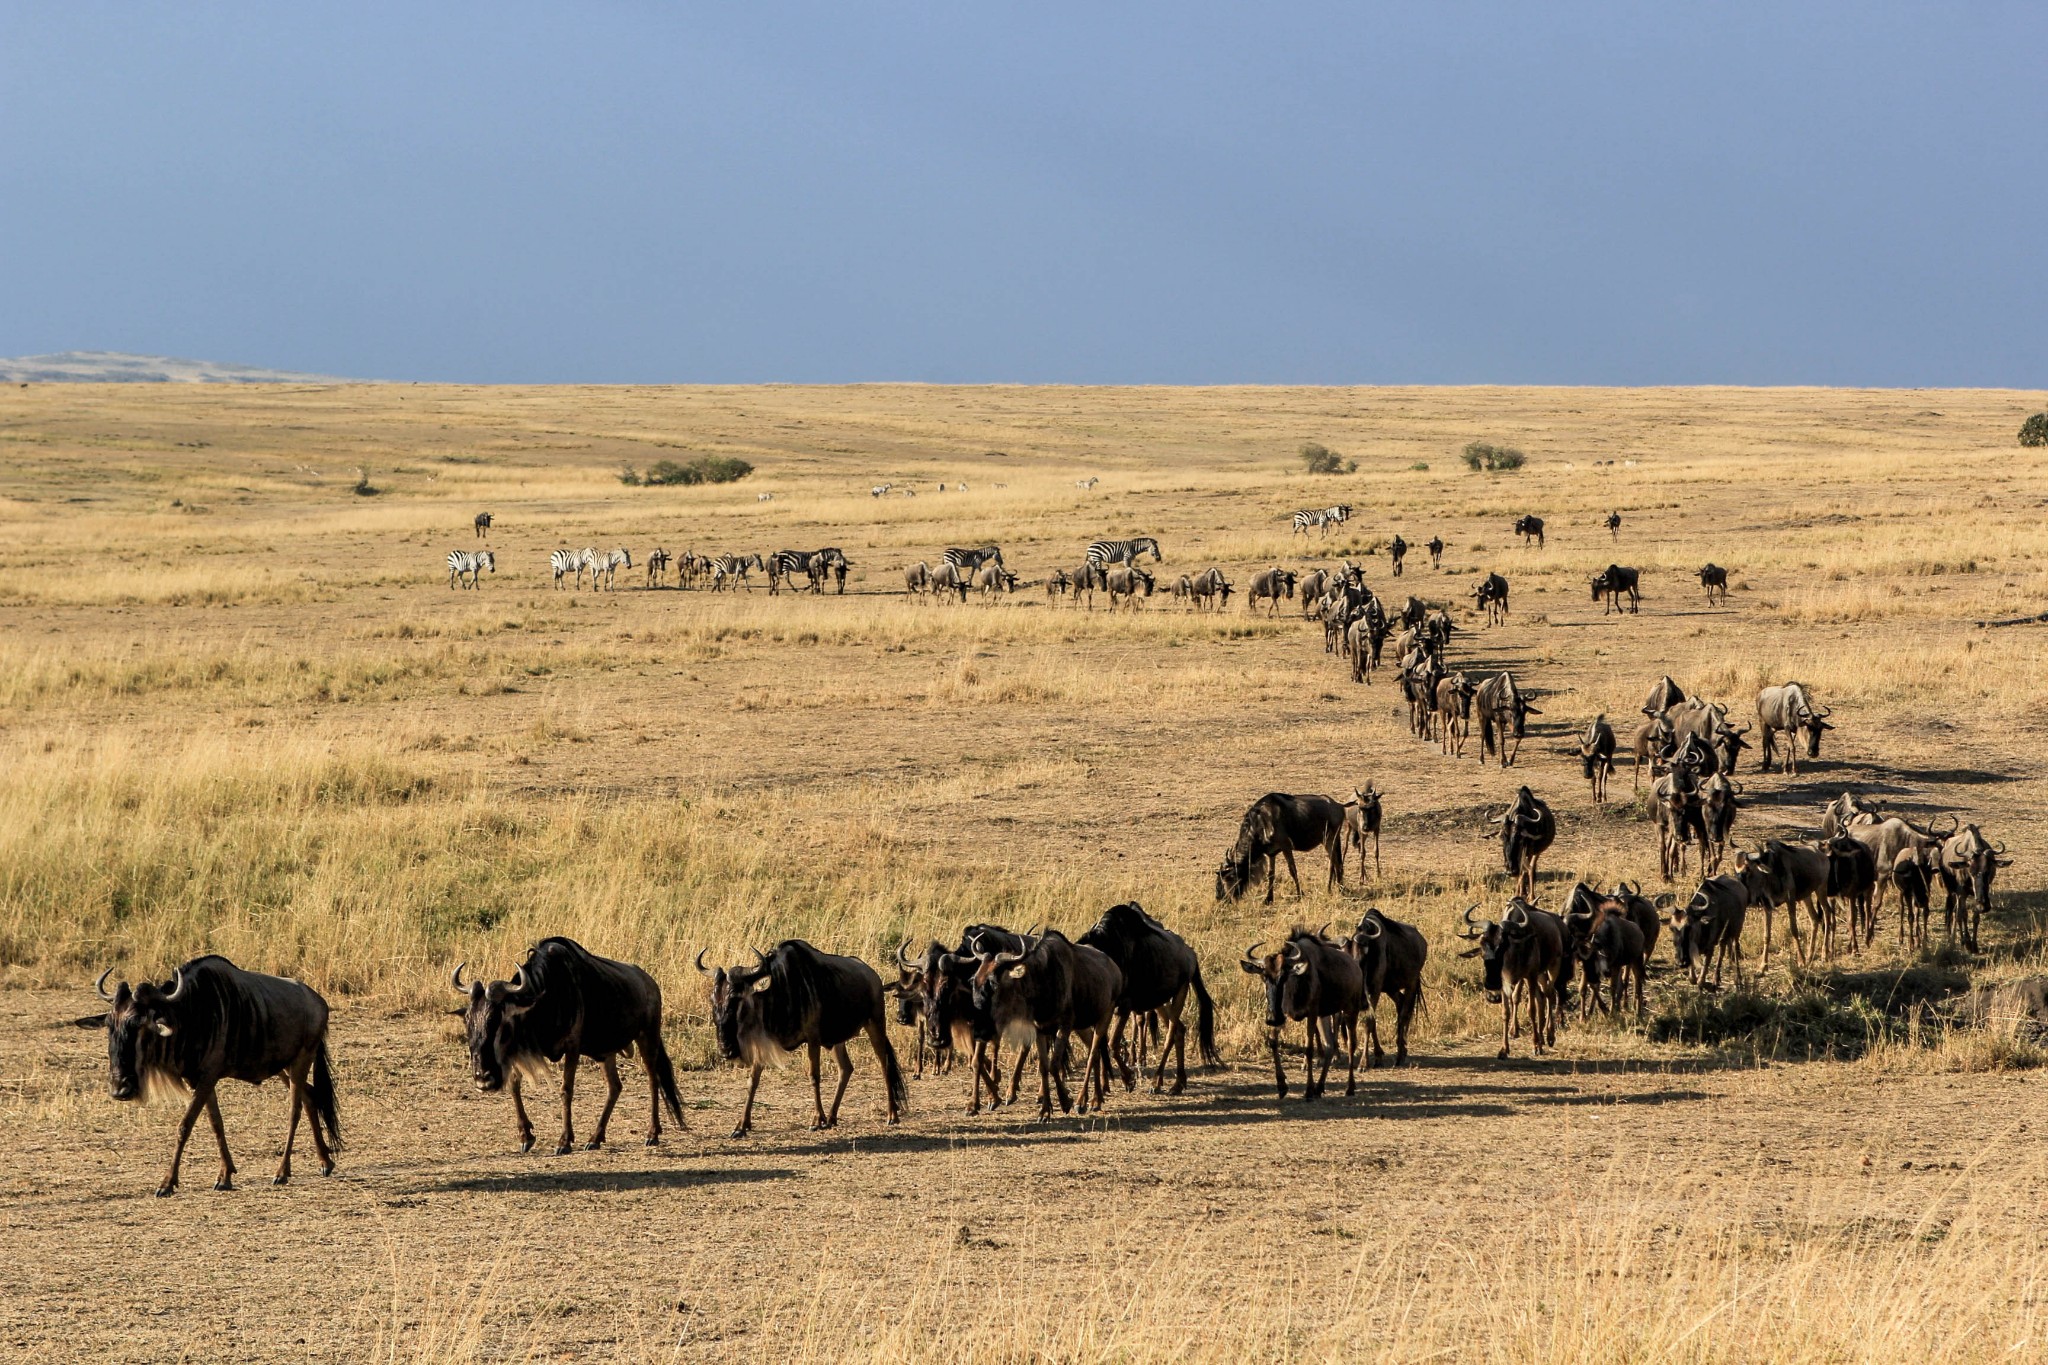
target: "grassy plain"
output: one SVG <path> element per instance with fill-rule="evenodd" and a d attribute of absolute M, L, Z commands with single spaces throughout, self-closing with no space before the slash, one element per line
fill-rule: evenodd
<path fill-rule="evenodd" d="M 0 390 L 0 1142 L 0 1267 L 21 1290 L 0 1304 L 0 1352 L 397 1359 L 704 1358 L 754 1346 L 787 1357 L 1989 1360 L 2037 1357 L 2043 1347 L 2042 1083 L 2024 1038 L 1939 1025 L 1944 995 L 2041 969 L 2044 627 L 1978 627 L 2045 609 L 2047 474 L 2011 441 L 2030 396 L 1992 392 L 1463 390 L 599 389 L 37 386 Z M 1956 809 L 2014 851 L 1983 957 L 1877 950 L 1813 976 L 1775 962 L 1758 995 L 1720 1005 L 1660 974 L 1648 1028 L 1573 1024 L 1556 1060 L 1493 1062 L 1488 1007 L 1448 933 L 1463 906 L 1501 900 L 1485 819 L 1527 781 L 1561 813 L 1546 904 L 1575 880 L 1655 879 L 1654 837 L 1621 772 L 1610 807 L 1595 808 L 1565 751 L 1590 714 L 1626 719 L 1662 672 L 1745 713 L 1756 686 L 1796 676 L 1837 709 L 1824 761 L 1797 776 L 1748 774 L 1743 837 L 1802 828 L 1846 784 L 1914 815 Z M 738 1078 L 716 1066 L 691 960 L 797 935 L 871 958 L 978 917 L 1081 929 L 1110 901 L 1138 897 L 1202 951 L 1234 1064 L 1172 1102 L 1118 1095 L 1101 1121 L 966 1118 L 960 1077 L 915 1082 L 910 1122 L 884 1131 L 865 1063 L 838 1134 L 810 1136 L 795 1074 L 770 1082 L 756 1139 L 725 1141 Z M 329 993 L 350 1142 L 335 1180 L 212 1194 L 202 1152 L 176 1201 L 148 1200 L 174 1115 L 106 1101 L 98 1043 L 55 1022 L 88 1009 L 98 967 L 151 975 L 204 948 Z M 1028 581 L 1078 561 L 1091 538 L 1157 535 L 1168 574 L 1359 558 L 1379 593 L 1465 602 L 1475 575 L 1498 568 L 1514 583 L 1513 623 L 1489 632 L 1462 609 L 1456 661 L 1517 672 L 1545 712 L 1515 772 L 1446 759 L 1410 738 L 1391 682 L 1355 687 L 1298 614 L 1079 611 L 1036 592 L 967 606 L 904 598 L 902 565 L 994 539 Z M 505 1105 L 468 1094 L 443 985 L 459 956 L 501 972 L 546 932 L 648 964 L 665 986 L 693 1129 L 661 1150 L 515 1158 Z M 1416 1068 L 1367 1075 L 1356 1100 L 1274 1106 L 1252 997 L 1230 965 L 1248 940 L 1376 905 L 1423 924 L 1433 944 Z M 1217 907 L 1208 878 L 1246 803 L 1268 789 L 1343 793 L 1371 778 L 1388 797 L 1385 874 L 1331 896 L 1309 857 L 1305 902 Z M 649 590 L 637 566 L 611 595 L 551 589 L 547 551 L 586 544 L 710 552 L 841 545 L 856 566 L 843 599 Z M 623 487 L 617 469 L 695 453 L 739 454 L 759 473 L 719 488 Z M 282 1137 L 277 1089 L 228 1096 L 229 1134 L 249 1171 Z M 449 590 L 442 560 L 490 509 L 498 569 L 476 593 Z M 1611 559 L 1646 571 L 1643 615 L 1603 619 L 1585 581 Z M 1290 511 L 1344 500 L 1358 515 L 1326 541 L 1289 536 Z M 1456 450 L 1479 437 L 1527 450 L 1520 473 L 1470 474 Z M 1395 533 L 1450 543 L 1440 574 L 1417 549 L 1397 582 L 1379 548 Z M 1314 438 L 1359 461 L 1355 475 L 1306 477 L 1292 451 Z M 1689 574 L 1708 559 L 1733 569 L 1730 604 L 1709 609 Z M 1524 550 L 1507 528 L 1525 510 L 1550 520 L 1549 546 Z"/>

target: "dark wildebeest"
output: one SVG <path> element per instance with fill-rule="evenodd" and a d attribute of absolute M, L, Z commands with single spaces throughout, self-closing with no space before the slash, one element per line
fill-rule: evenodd
<path fill-rule="evenodd" d="M 1361 968 L 1364 990 L 1362 1011 L 1372 1067 L 1383 1064 L 1385 1055 L 1379 1038 L 1375 1011 L 1382 994 L 1392 999 L 1396 1012 L 1396 1065 L 1407 1064 L 1407 1035 L 1417 1005 L 1421 998 L 1421 977 L 1427 954 L 1427 941 L 1417 927 L 1389 918 L 1375 907 L 1367 910 L 1346 944 Z"/>
<path fill-rule="evenodd" d="M 1672 679 L 1667 675 L 1660 678 L 1651 691 L 1641 709 L 1642 713 L 1651 717 L 1663 715 L 1687 700 L 1686 692 Z"/>
<path fill-rule="evenodd" d="M 1614 768 L 1615 734 L 1603 715 L 1597 715 L 1580 738 L 1579 747 L 1583 775 L 1592 787 L 1592 795 L 1596 803 L 1604 803 L 1607 798 L 1607 785 Z"/>
<path fill-rule="evenodd" d="M 1346 1040 L 1349 1064 L 1346 1095 L 1354 1094 L 1358 1050 L 1355 1030 L 1364 995 L 1363 973 L 1357 959 L 1306 928 L 1295 928 L 1281 952 L 1259 956 L 1255 942 L 1240 960 L 1240 970 L 1263 981 L 1266 997 L 1266 1016 L 1278 1098 L 1285 1100 L 1288 1089 L 1281 1053 L 1282 1031 L 1290 1020 L 1303 1022 L 1306 1036 L 1304 1101 L 1322 1096 L 1339 1034 Z M 1316 1068 L 1320 1044 L 1321 1068 Z"/>
<path fill-rule="evenodd" d="M 1728 590 L 1727 585 L 1727 569 L 1709 562 L 1695 572 L 1705 593 L 1709 605 L 1713 605 L 1718 601 L 1725 604 Z"/>
<path fill-rule="evenodd" d="M 1660 876 L 1668 882 L 1684 871 L 1685 849 L 1694 842 L 1700 843 L 1704 860 L 1706 838 L 1696 768 L 1676 765 L 1653 784 L 1652 794 L 1659 837 Z"/>
<path fill-rule="evenodd" d="M 1544 543 L 1544 520 L 1538 517 L 1526 514 L 1517 518 L 1513 526 L 1513 533 L 1522 537 L 1525 549 L 1532 538 L 1541 549 Z"/>
<path fill-rule="evenodd" d="M 1798 771 L 1797 739 L 1800 732 L 1805 732 L 1808 759 L 1818 759 L 1822 731 L 1834 729 L 1826 720 L 1832 708 L 1814 706 L 1803 686 L 1795 682 L 1762 689 L 1757 696 L 1757 709 L 1761 731 L 1762 767 L 1769 771 L 1774 735 L 1785 732 L 1785 771 L 1794 774 Z"/>
<path fill-rule="evenodd" d="M 1618 530 L 1622 520 L 1618 510 L 1611 510 L 1606 519 L 1605 524 L 1610 533 L 1611 539 L 1618 541 Z"/>
<path fill-rule="evenodd" d="M 1235 589 L 1229 582 L 1220 568 L 1212 567 L 1192 576 L 1191 589 L 1195 604 L 1199 608 L 1213 605 L 1216 610 L 1220 611 L 1227 607 L 1228 598 Z"/>
<path fill-rule="evenodd" d="M 1816 929 L 1824 923 L 1829 867 L 1826 854 L 1820 848 L 1772 839 L 1754 853 L 1738 849 L 1735 860 L 1736 872 L 1745 887 L 1748 904 L 1764 909 L 1766 938 L 1760 970 L 1767 968 L 1772 945 L 1772 910 L 1783 908 L 1799 961 L 1806 961 L 1809 953 L 1800 931 L 1798 908 L 1803 902 Z"/>
<path fill-rule="evenodd" d="M 1881 877 L 1879 860 L 1869 844 L 1845 833 L 1837 836 L 1823 845 L 1829 865 L 1826 902 L 1828 909 L 1824 921 L 1823 952 L 1827 958 L 1833 958 L 1837 921 L 1834 905 L 1839 900 L 1846 900 L 1850 908 L 1849 938 L 1852 950 L 1858 951 L 1875 936 L 1875 899 L 1881 887 L 1889 883 L 1889 862 L 1885 866 Z"/>
<path fill-rule="evenodd" d="M 1403 538 L 1397 533 L 1388 546 L 1391 563 L 1392 576 L 1398 577 L 1403 575 L 1405 555 L 1409 547 Z"/>
<path fill-rule="evenodd" d="M 1433 536 L 1425 548 L 1429 551 L 1432 569 L 1441 569 L 1441 558 L 1445 545 L 1438 536 Z"/>
<path fill-rule="evenodd" d="M 927 1049 L 931 1053 L 935 1073 L 942 1074 L 949 1070 L 955 1054 L 950 1038 L 943 1037 L 932 1027 L 930 1013 L 926 1005 L 926 988 L 933 970 L 929 957 L 932 950 L 943 953 L 944 949 L 934 941 L 925 959 L 912 959 L 907 955 L 908 943 L 907 939 L 899 945 L 892 964 L 897 970 L 897 980 L 883 983 L 884 994 L 896 1001 L 896 1023 L 914 1031 L 915 1059 L 913 1077 L 923 1079 Z"/>
<path fill-rule="evenodd" d="M 488 538 L 493 519 L 492 513 L 484 512 L 475 515 L 473 522 L 474 533 L 477 538 Z"/>
<path fill-rule="evenodd" d="M 1156 579 L 1151 573 L 1133 564 L 1108 568 L 1105 577 L 1112 612 L 1116 609 L 1120 600 L 1128 601 L 1133 610 L 1138 610 L 1141 598 L 1151 596 L 1156 586 Z"/>
<path fill-rule="evenodd" d="M 1972 952 L 1977 950 L 1981 917 L 1989 911 L 1992 887 L 1997 869 L 2011 866 L 2003 844 L 1993 845 L 1974 823 L 1959 829 L 1943 841 L 1933 860 L 1945 891 L 1945 931 L 1952 940 L 1956 938 L 1959 906 L 1966 920 L 1962 941 Z"/>
<path fill-rule="evenodd" d="M 1106 570 L 1102 564 L 1089 561 L 1066 573 L 1073 595 L 1088 609 L 1092 611 L 1092 599 L 1094 591 L 1107 589 Z"/>
<path fill-rule="evenodd" d="M 1380 840 L 1382 817 L 1382 799 L 1370 779 L 1363 789 L 1354 788 L 1351 799 L 1344 803 L 1344 841 L 1357 851 L 1361 868 L 1364 860 L 1364 845 L 1367 835 L 1371 837 L 1375 877 L 1381 875 Z"/>
<path fill-rule="evenodd" d="M 1490 573 L 1472 589 L 1476 609 L 1483 611 L 1488 625 L 1504 624 L 1508 616 L 1509 600 L 1509 585 L 1507 580 L 1498 573 Z"/>
<path fill-rule="evenodd" d="M 1566 904 L 1566 918 L 1598 912 L 1626 917 L 1642 932 L 1644 945 L 1643 956 L 1646 964 L 1653 955 L 1663 923 L 1659 913 L 1660 905 L 1668 906 L 1674 898 L 1667 894 L 1654 900 L 1643 894 L 1637 884 L 1619 881 L 1612 891 L 1603 893 L 1580 881 L 1575 886 Z"/>
<path fill-rule="evenodd" d="M 1529 1002 L 1533 1045 L 1538 1055 L 1555 1042 L 1558 982 L 1563 963 L 1564 941 L 1562 922 L 1556 915 L 1536 909 L 1519 896 L 1510 901 L 1502 920 L 1476 924 L 1472 916 L 1477 904 L 1467 909 L 1459 937 L 1475 944 L 1459 956 L 1481 958 L 1484 988 L 1489 1001 L 1502 1005 L 1502 1042 L 1497 1057 L 1507 1059 L 1520 999 L 1526 994 Z"/>
<path fill-rule="evenodd" d="M 334 1171 L 332 1148 L 339 1145 L 338 1111 L 327 1044 L 328 1007 L 321 995 L 295 980 L 241 970 L 219 955 L 205 955 L 182 964 L 167 984 L 121 982 L 111 994 L 104 985 L 112 969 L 100 973 L 95 990 L 110 1004 L 107 1012 L 74 1020 L 77 1027 L 107 1030 L 110 1093 L 116 1101 L 138 1100 L 167 1088 L 191 1092 L 170 1164 L 155 1194 L 171 1196 L 178 1186 L 182 1156 L 200 1110 L 207 1112 L 222 1162 L 215 1189 L 230 1190 L 236 1169 L 228 1149 L 216 1093 L 220 1081 L 233 1078 L 254 1085 L 283 1073 L 292 1095 L 287 1140 L 272 1183 L 283 1184 L 290 1178 L 292 1149 L 302 1111 L 306 1113 L 323 1175 Z"/>
<path fill-rule="evenodd" d="M 1089 1112 L 1091 1087 L 1097 1111 L 1106 1103 L 1110 1076 L 1110 1038 L 1122 989 L 1122 973 L 1113 960 L 1099 949 L 1071 942 L 1057 931 L 1048 931 L 1021 952 L 984 952 L 974 978 L 974 1004 L 1001 1024 L 1029 1026 L 1039 1057 L 1041 1118 L 1051 1118 L 1056 1087 L 1061 1111 Z M 1054 1059 L 1067 1057 L 1074 1035 L 1081 1035 L 1088 1048 L 1078 1106 L 1068 1093 L 1064 1066 L 1054 1066 Z"/>
<path fill-rule="evenodd" d="M 1059 596 L 1070 591 L 1073 584 L 1067 570 L 1055 570 L 1046 579 L 1044 585 L 1048 599 L 1048 605 L 1054 604 Z"/>
<path fill-rule="evenodd" d="M 1442 677 L 1440 655 L 1431 649 L 1419 646 L 1403 654 L 1400 676 L 1401 686 L 1408 705 L 1411 731 L 1418 738 L 1427 739 L 1433 736 L 1437 686 Z"/>
<path fill-rule="evenodd" d="M 959 601 L 964 604 L 970 585 L 969 572 L 951 564 L 942 563 L 929 571 L 927 590 L 934 595 L 949 592 L 957 593 Z"/>
<path fill-rule="evenodd" d="M 1889 873 L 1891 884 L 1898 894 L 1900 905 L 1900 938 L 1902 943 L 1917 948 L 1922 944 L 1930 914 L 1930 881 L 1928 865 L 1933 860 L 1915 850 L 1904 850 L 1899 853 Z"/>
<path fill-rule="evenodd" d="M 1441 753 L 1461 758 L 1464 743 L 1469 735 L 1473 700 L 1476 690 L 1468 675 L 1461 671 L 1441 678 L 1437 681 L 1434 708 Z"/>
<path fill-rule="evenodd" d="M 1735 816 L 1740 808 L 1738 800 L 1739 790 L 1722 771 L 1707 779 L 1700 789 L 1701 817 L 1705 839 L 1706 873 L 1717 873 L 1723 860 Z"/>
<path fill-rule="evenodd" d="M 1633 767 L 1632 791 L 1640 791 L 1640 781 L 1646 767 L 1653 776 L 1661 772 L 1665 761 L 1675 747 L 1675 737 L 1673 727 L 1668 716 L 1660 714 L 1649 718 L 1636 728 L 1631 740 Z"/>
<path fill-rule="evenodd" d="M 1214 1038 L 1214 1005 L 1202 978 L 1199 959 L 1187 942 L 1144 912 L 1136 901 L 1110 907 L 1077 942 L 1099 950 L 1115 962 L 1123 977 L 1110 1049 L 1129 1091 L 1136 1084 L 1124 1046 L 1124 1031 L 1134 1016 L 1143 1030 L 1147 1016 L 1162 1016 L 1167 1028 L 1153 1085 L 1154 1093 L 1162 1091 L 1169 1052 L 1176 1058 L 1176 1079 L 1170 1093 L 1181 1094 L 1186 1082 L 1185 1045 L 1187 1028 L 1182 1016 L 1190 992 L 1197 1005 L 1196 1033 L 1201 1060 L 1212 1067 L 1220 1064 Z"/>
<path fill-rule="evenodd" d="M 1277 614 L 1278 605 L 1283 597 L 1291 600 L 1294 596 L 1297 576 L 1293 571 L 1277 567 L 1273 567 L 1258 572 L 1252 577 L 1247 597 L 1249 610 L 1255 610 L 1262 598 L 1269 601 L 1269 616 Z"/>
<path fill-rule="evenodd" d="M 1265 903 L 1272 903 L 1277 875 L 1277 859 L 1284 857 L 1298 896 L 1302 893 L 1293 853 L 1321 846 L 1330 859 L 1329 888 L 1341 887 L 1343 879 L 1342 836 L 1346 807 L 1324 796 L 1267 793 L 1245 812 L 1235 844 L 1216 874 L 1216 899 L 1238 901 L 1255 877 L 1259 861 L 1263 859 L 1269 875 Z"/>
<path fill-rule="evenodd" d="M 1639 586 L 1640 570 L 1612 564 L 1591 579 L 1592 600 L 1604 601 L 1603 616 L 1622 610 L 1620 598 L 1625 594 L 1628 599 L 1627 611 L 1631 614 L 1639 614 L 1640 594 Z"/>
<path fill-rule="evenodd" d="M 1500 824 L 1505 872 L 1516 879 L 1518 893 L 1525 899 L 1533 897 L 1538 867 L 1541 857 L 1554 841 L 1556 830 L 1555 817 L 1548 805 L 1523 786 L 1508 811 L 1490 822 Z"/>
<path fill-rule="evenodd" d="M 1753 899 L 1744 877 L 1726 875 L 1705 879 L 1687 904 L 1673 907 L 1670 918 L 1674 957 L 1693 984 L 1703 986 L 1710 966 L 1714 974 L 1714 989 L 1720 989 L 1723 964 L 1732 957 L 1737 989 L 1742 985 L 1742 957 L 1740 943 L 1747 908 Z"/>
<path fill-rule="evenodd" d="M 793 939 L 781 942 L 768 954 L 757 952 L 754 967 L 705 968 L 701 950 L 697 958 L 698 969 L 710 976 L 711 1010 L 720 1054 L 728 1060 L 745 1060 L 752 1069 L 744 1110 L 731 1136 L 748 1134 L 760 1077 L 766 1065 L 806 1046 L 814 1097 L 813 1131 L 833 1128 L 854 1068 L 845 1044 L 864 1030 L 883 1073 L 888 1123 L 895 1124 L 906 1101 L 906 1086 L 887 1028 L 882 984 L 876 971 L 860 959 L 824 953 L 805 941 Z M 830 1048 L 840 1071 L 838 1085 L 829 1111 L 822 1101 L 820 1054 Z"/>
<path fill-rule="evenodd" d="M 1490 755 L 1497 755 L 1501 769 L 1514 765 L 1525 732 L 1527 715 L 1542 713 L 1521 693 L 1511 672 L 1502 672 L 1479 686 L 1475 697 L 1481 732 L 1482 762 Z"/>
<path fill-rule="evenodd" d="M 958 948 L 951 952 L 934 940 L 917 964 L 905 963 L 899 948 L 899 968 L 915 965 L 922 1000 L 914 1011 L 907 1002 L 899 1001 L 899 1022 L 908 1023 L 911 1015 L 921 1016 L 925 1030 L 953 1056 L 963 1051 L 971 1054 L 974 1079 L 969 1114 L 980 1113 L 982 1087 L 986 1084 L 991 1109 L 1004 1102 L 999 1084 L 1001 1034 L 993 1018 L 979 1014 L 973 1003 L 973 979 L 980 965 L 980 952 L 1019 952 L 1028 946 L 1026 939 L 992 924 L 971 924 L 963 931 Z M 1031 1046 L 1026 1042 L 1012 1075 L 1009 1099 L 1014 1102 Z"/>
<path fill-rule="evenodd" d="M 1581 1018 L 1588 1019 L 1597 1007 L 1603 1012 L 1619 1013 L 1631 982 L 1636 992 L 1638 1019 L 1646 1015 L 1645 985 L 1647 954 L 1644 932 L 1629 915 L 1605 899 L 1595 899 L 1590 909 L 1575 907 L 1562 916 L 1568 952 L 1575 960 L 1585 983 L 1581 993 Z M 1607 992 L 1606 1001 L 1601 998 L 1603 983 Z"/>
<path fill-rule="evenodd" d="M 562 1066 L 563 1127 L 556 1149 L 557 1156 L 574 1150 L 573 1099 L 578 1060 L 586 1057 L 601 1064 L 607 1083 L 608 1094 L 588 1148 L 600 1148 L 622 1088 L 615 1059 L 638 1045 L 650 1082 L 650 1122 L 646 1145 L 657 1144 L 661 1130 L 660 1111 L 664 1101 L 678 1127 L 684 1126 L 673 1069 L 661 1037 L 662 997 L 657 983 L 639 967 L 597 956 L 566 937 L 550 937 L 534 945 L 510 981 L 461 983 L 463 964 L 458 964 L 450 982 L 467 1003 L 453 1012 L 464 1019 L 475 1085 L 487 1095 L 509 1087 L 514 1105 L 522 1153 L 531 1149 L 535 1134 L 523 1102 L 522 1086 L 546 1062 Z"/>

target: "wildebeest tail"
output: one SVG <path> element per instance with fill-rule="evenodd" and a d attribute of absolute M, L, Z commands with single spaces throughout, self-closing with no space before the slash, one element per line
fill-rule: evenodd
<path fill-rule="evenodd" d="M 324 1129 L 329 1147 L 337 1148 L 341 1145 L 337 1099 L 327 1045 L 324 1039 L 318 1045 L 309 1080 L 310 1120 Z"/>
<path fill-rule="evenodd" d="M 659 1090 L 662 1099 L 679 1129 L 687 1127 L 680 1105 L 680 1097 L 671 1060 L 667 1052 L 657 1027 L 641 1040 L 640 1047 L 643 1062 Z"/>
<path fill-rule="evenodd" d="M 1193 988 L 1197 1002 L 1197 1035 L 1199 1050 L 1204 1063 L 1212 1067 L 1221 1065 L 1215 1042 L 1215 1009 L 1213 1001 L 1202 978 L 1200 967 L 1197 963 L 1193 980 Z"/>
<path fill-rule="evenodd" d="M 881 1060 L 885 1083 L 892 1108 L 899 1110 L 907 1108 L 907 1086 L 894 1048 L 886 1028 L 882 1027 L 873 1033 Z"/>

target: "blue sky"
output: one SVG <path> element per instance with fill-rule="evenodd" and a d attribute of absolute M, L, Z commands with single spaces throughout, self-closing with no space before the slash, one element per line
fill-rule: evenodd
<path fill-rule="evenodd" d="M 111 348 L 370 377 L 483 382 L 985 381 L 1064 382 L 2048 384 L 2048 5 L 925 5 L 141 5 L 0 3 L 0 354 Z"/>

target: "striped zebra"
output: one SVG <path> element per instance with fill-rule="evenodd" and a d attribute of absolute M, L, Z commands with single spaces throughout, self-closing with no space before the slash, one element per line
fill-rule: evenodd
<path fill-rule="evenodd" d="M 559 591 L 560 581 L 564 576 L 575 576 L 580 587 L 582 556 L 580 552 L 568 549 L 559 549 L 551 553 L 549 561 L 553 577 L 553 587 Z"/>
<path fill-rule="evenodd" d="M 449 571 L 449 585 L 451 589 L 461 585 L 471 588 L 480 587 L 480 572 L 495 572 L 494 556 L 489 550 L 478 552 L 450 551 L 446 561 Z"/>
<path fill-rule="evenodd" d="M 747 577 L 750 568 L 765 568 L 765 561 L 758 553 L 740 556 L 727 553 L 710 559 L 711 590 L 718 591 L 726 588 L 731 580 L 736 578 L 750 593 L 751 587 Z"/>
<path fill-rule="evenodd" d="M 1139 537 L 1126 540 L 1103 540 L 1092 543 L 1087 549 L 1086 556 L 1088 562 L 1097 565 L 1116 563 L 1135 565 L 1139 556 L 1148 550 L 1157 562 L 1162 559 L 1158 543 L 1153 537 Z"/>
<path fill-rule="evenodd" d="M 1293 533 L 1306 535 L 1311 528 L 1319 528 L 1326 537 L 1332 523 L 1341 524 L 1348 520 L 1352 512 L 1351 505 L 1336 505 L 1328 508 L 1298 511 L 1292 516 Z"/>
<path fill-rule="evenodd" d="M 1075 484 L 1076 487 L 1085 491 L 1090 490 L 1100 482 L 1099 477 L 1092 476 L 1085 479 L 1077 480 Z"/>
<path fill-rule="evenodd" d="M 870 496 L 874 498 L 880 498 L 890 492 L 894 487 L 893 483 L 883 483 L 871 487 Z"/>
<path fill-rule="evenodd" d="M 835 546 L 808 552 L 789 550 L 778 551 L 766 561 L 765 568 L 769 576 L 771 596 L 787 581 L 793 588 L 795 575 L 804 574 L 811 592 L 821 592 L 822 582 L 829 572 L 848 566 L 843 552 Z M 843 593 L 843 573 L 840 580 Z"/>
<path fill-rule="evenodd" d="M 1000 547 L 990 544 L 977 549 L 949 548 L 943 552 L 942 560 L 961 572 L 963 578 L 971 578 L 972 573 L 987 563 L 992 563 L 1000 568 L 1005 567 Z"/>
<path fill-rule="evenodd" d="M 591 574 L 593 589 L 597 588 L 601 574 L 604 590 L 614 589 L 616 572 L 620 567 L 629 568 L 634 566 L 629 550 L 618 548 L 607 553 L 587 548 L 583 554 L 584 564 Z"/>

